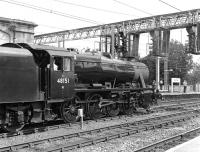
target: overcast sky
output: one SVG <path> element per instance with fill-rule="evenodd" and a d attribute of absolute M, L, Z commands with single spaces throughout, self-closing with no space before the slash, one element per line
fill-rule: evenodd
<path fill-rule="evenodd" d="M 62 30 L 66 30 L 95 25 L 115 22 L 145 17 L 156 15 L 178 12 L 179 11 L 165 4 L 158 0 L 0 0 L 0 16 L 8 18 L 25 20 L 33 22 L 39 25 L 35 30 L 35 34 L 39 34 L 58 31 Z M 200 1 L 198 0 L 182 1 L 184 0 L 162 0 L 167 3 L 183 11 L 187 10 L 196 9 L 200 6 Z M 171 31 L 171 38 L 175 39 L 184 43 L 187 38 L 187 34 L 185 30 L 182 30 L 182 40 L 181 37 L 181 30 Z M 57 12 L 62 13 L 63 16 L 45 12 L 21 6 L 17 5 L 15 3 L 25 3 L 32 7 L 32 5 L 37 6 L 37 9 L 42 9 L 46 11 L 52 10 L 52 12 Z M 143 47 L 141 49 L 144 55 L 146 41 L 140 41 L 140 43 Z M 147 34 L 140 37 L 144 37 L 147 38 Z M 74 42 L 73 45 L 78 43 Z M 77 19 L 71 19 L 73 18 L 79 18 Z M 10 4 L 14 2 L 15 4 Z M 87 47 L 86 45 L 82 47 Z M 128 6 L 123 5 L 127 4 Z"/>

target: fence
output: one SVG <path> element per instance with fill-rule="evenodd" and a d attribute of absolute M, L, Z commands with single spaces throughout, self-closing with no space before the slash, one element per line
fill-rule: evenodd
<path fill-rule="evenodd" d="M 200 92 L 200 84 L 196 84 L 195 86 L 191 85 L 188 85 L 186 91 L 187 92 Z M 182 85 L 181 84 L 179 88 L 179 85 L 173 85 L 173 92 L 181 92 L 179 93 L 184 92 L 184 86 Z M 169 86 L 163 90 L 160 91 L 165 92 L 171 92 L 171 88 L 172 90 L 171 85 L 167 85 Z"/>

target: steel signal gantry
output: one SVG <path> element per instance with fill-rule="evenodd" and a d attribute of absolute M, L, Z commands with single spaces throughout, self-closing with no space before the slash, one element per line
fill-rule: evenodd
<path fill-rule="evenodd" d="M 185 28 L 189 26 L 193 26 L 197 24 L 200 20 L 200 9 L 193 9 L 195 10 L 191 10 L 174 13 L 167 14 L 148 17 L 138 19 L 130 20 L 101 25 L 95 26 L 76 29 L 70 30 L 61 31 L 57 32 L 38 35 L 35 36 L 35 43 L 41 44 L 56 43 L 61 41 L 76 40 L 82 39 L 93 38 L 97 37 L 101 35 L 110 35 L 113 31 L 116 33 L 120 31 L 122 31 L 126 33 L 142 33 L 149 32 L 153 30 L 172 29 Z"/>

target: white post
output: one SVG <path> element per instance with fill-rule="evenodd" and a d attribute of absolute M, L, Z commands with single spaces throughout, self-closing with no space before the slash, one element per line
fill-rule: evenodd
<path fill-rule="evenodd" d="M 160 57 L 156 57 L 156 87 L 157 85 L 156 89 L 160 90 L 160 84 L 159 86 L 160 78 Z"/>
<path fill-rule="evenodd" d="M 173 81 L 171 79 L 171 93 L 173 93 Z"/>
<path fill-rule="evenodd" d="M 81 119 L 80 122 L 80 126 L 82 130 L 83 128 L 83 109 L 78 109 L 78 115 Z"/>

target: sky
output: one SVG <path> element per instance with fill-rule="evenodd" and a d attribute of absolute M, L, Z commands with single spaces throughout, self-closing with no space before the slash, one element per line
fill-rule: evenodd
<path fill-rule="evenodd" d="M 35 29 L 35 35 L 40 34 L 59 31 L 63 30 L 67 30 L 97 25 L 115 22 L 145 17 L 163 14 L 178 12 L 177 8 L 182 11 L 194 9 L 199 9 L 198 6 L 200 6 L 200 1 L 198 0 L 182 1 L 184 0 L 162 0 L 176 8 L 171 7 L 158 0 L 0 0 L 0 17 L 4 17 L 8 18 L 25 20 L 33 22 L 38 25 Z M 69 47 L 76 47 L 80 49 L 88 47 L 92 48 L 92 49 L 96 47 L 95 40 L 85 40 L 80 43 L 78 41 L 74 41 L 67 43 Z M 187 39 L 187 33 L 185 29 L 171 31 L 170 38 L 178 41 L 184 43 Z M 145 48 L 148 41 L 148 34 L 142 34 L 140 41 L 140 53 L 142 57 L 149 51 Z M 37 10 L 21 6 L 26 4 L 36 6 Z M 56 15 L 55 12 L 61 14 L 63 15 Z M 22 4 L 20 6 L 15 3 Z"/>

